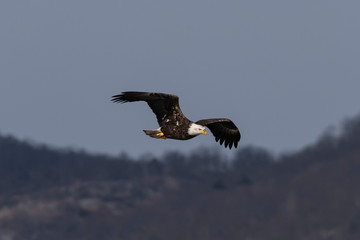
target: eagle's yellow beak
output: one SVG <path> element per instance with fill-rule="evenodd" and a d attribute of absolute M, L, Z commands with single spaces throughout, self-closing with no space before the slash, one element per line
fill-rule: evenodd
<path fill-rule="evenodd" d="M 206 130 L 200 130 L 200 134 L 201 133 L 205 135 L 207 135 L 207 134 Z"/>

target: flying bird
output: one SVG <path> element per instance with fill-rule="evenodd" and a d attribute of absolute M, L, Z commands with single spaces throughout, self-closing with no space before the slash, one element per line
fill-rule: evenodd
<path fill-rule="evenodd" d="M 232 121 L 226 118 L 203 119 L 196 122 L 191 121 L 183 115 L 179 105 L 179 96 L 164 93 L 144 92 L 126 91 L 121 93 L 122 94 L 112 96 L 112 101 L 123 103 L 127 102 L 144 101 L 148 104 L 156 116 L 158 123 L 160 127 L 155 130 L 143 130 L 146 135 L 154 138 L 167 139 L 187 140 L 192 138 L 201 134 L 207 135 L 205 127 L 209 128 L 212 133 L 215 137 L 216 142 L 220 141 L 220 145 L 224 144 L 225 148 L 229 147 L 230 150 L 234 144 L 235 149 L 236 148 L 241 137 L 240 131 Z"/>

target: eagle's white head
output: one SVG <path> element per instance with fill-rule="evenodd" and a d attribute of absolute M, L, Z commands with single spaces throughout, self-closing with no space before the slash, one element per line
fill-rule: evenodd
<path fill-rule="evenodd" d="M 188 129 L 188 134 L 194 136 L 201 134 L 202 134 L 206 135 L 207 133 L 204 126 L 193 123 L 191 123 L 190 127 Z"/>

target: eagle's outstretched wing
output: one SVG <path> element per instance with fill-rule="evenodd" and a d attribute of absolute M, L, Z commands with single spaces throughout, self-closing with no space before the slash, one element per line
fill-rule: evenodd
<path fill-rule="evenodd" d="M 178 100 L 178 96 L 169 94 L 162 93 L 144 92 L 126 91 L 128 92 L 122 92 L 122 94 L 112 96 L 112 102 L 120 102 L 122 103 L 127 102 L 142 101 L 146 101 L 156 116 L 159 124 L 163 121 L 166 117 L 175 113 L 178 115 L 184 116 L 183 115 L 180 109 Z"/>
<path fill-rule="evenodd" d="M 221 146 L 224 141 L 225 143 L 225 147 L 229 146 L 230 150 L 234 144 L 235 148 L 237 148 L 238 144 L 239 140 L 240 142 L 241 135 L 239 130 L 234 123 L 230 120 L 225 118 L 220 118 L 222 119 L 205 119 L 197 121 L 196 124 L 197 124 L 208 127 L 215 137 L 217 143 L 220 139 L 220 144 Z"/>

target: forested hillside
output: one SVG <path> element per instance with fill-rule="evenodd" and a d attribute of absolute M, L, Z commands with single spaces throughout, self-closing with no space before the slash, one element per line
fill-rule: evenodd
<path fill-rule="evenodd" d="M 276 157 L 264 149 L 248 146 L 237 151 L 233 159 L 227 159 L 215 150 L 205 149 L 186 154 L 175 152 L 170 152 L 159 158 L 131 159 L 125 155 L 112 157 L 65 149 L 60 150 L 19 140 L 9 136 L 0 135 L 0 239 L 9 240 L 33 239 L 60 240 L 102 239 L 141 240 L 217 240 L 222 239 L 273 240 L 304 239 L 315 240 L 360 239 L 360 116 L 346 121 L 340 134 L 326 133 L 312 145 L 300 151 Z"/>

